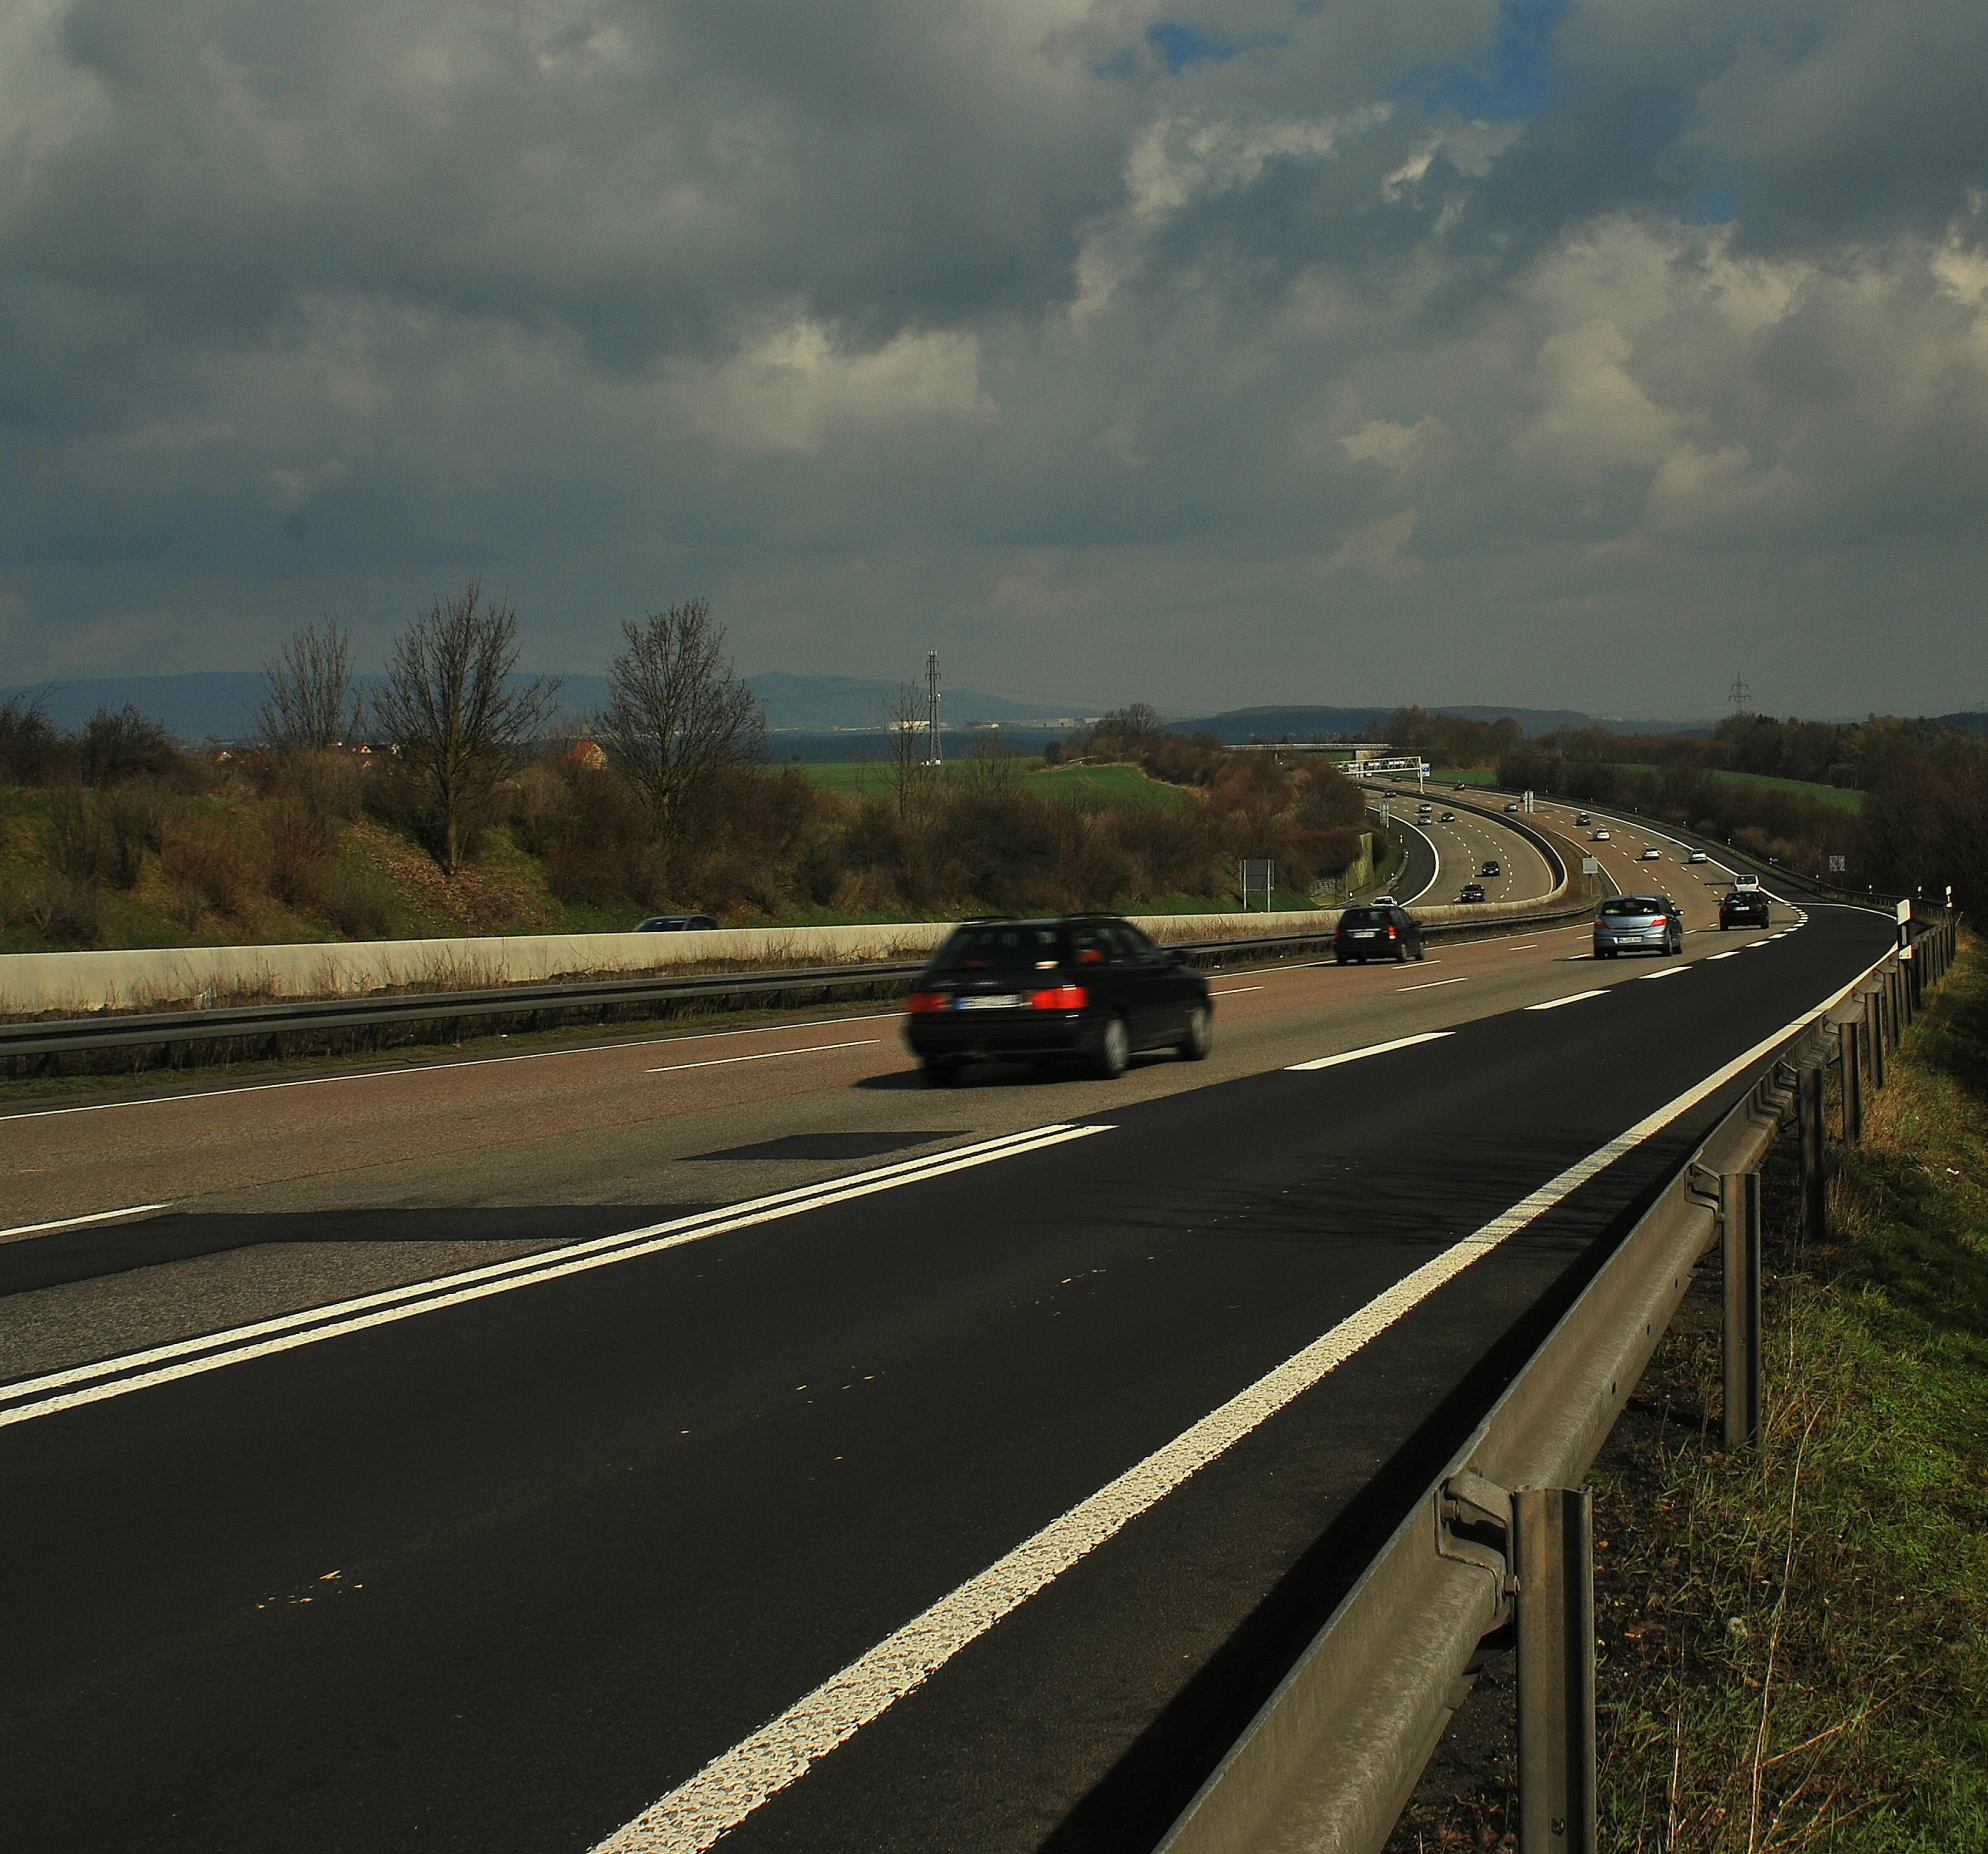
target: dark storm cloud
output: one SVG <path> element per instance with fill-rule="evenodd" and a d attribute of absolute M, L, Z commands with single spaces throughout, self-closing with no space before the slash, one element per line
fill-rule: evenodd
<path fill-rule="evenodd" d="M 1978 130 L 1988 13 L 1942 1 L 1904 17 L 1842 5 L 1347 0 L 1335 6 L 1011 0 L 1011 4 L 332 0 L 300 10 L 257 0 L 24 0 L 0 28 L 0 644 L 28 676 L 257 660 L 295 621 L 339 608 L 372 645 L 451 577 L 482 569 L 526 609 L 539 662 L 590 671 L 621 618 L 676 595 L 712 593 L 749 668 L 889 670 L 935 641 L 989 682 L 1053 649 L 1057 677 L 1193 705 L 1278 691 L 1635 706 L 1715 705 L 1737 649 L 1789 705 L 1934 698 L 1850 689 L 1878 640 L 1964 638 L 1982 588 L 1978 511 L 1988 487 L 1988 167 Z M 1566 648 L 1599 624 L 1627 642 L 1605 655 Z"/>

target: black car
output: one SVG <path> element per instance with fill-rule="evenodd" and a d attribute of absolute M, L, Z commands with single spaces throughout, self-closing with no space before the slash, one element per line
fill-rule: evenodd
<path fill-rule="evenodd" d="M 1735 926 L 1754 926 L 1765 927 L 1770 924 L 1770 903 L 1765 891 L 1757 887 L 1735 889 L 1722 896 L 1719 905 L 1719 926 L 1722 931 Z"/>
<path fill-rule="evenodd" d="M 1471 882 L 1464 885 L 1458 897 L 1459 903 L 1478 903 L 1486 900 L 1486 892 L 1481 883 Z"/>
<path fill-rule="evenodd" d="M 950 935 L 915 982 L 907 1000 L 904 1036 L 932 1085 L 948 1085 L 971 1060 L 1080 1060 L 1105 1079 L 1121 1076 L 1135 1050 L 1170 1047 L 1191 1061 L 1206 1057 L 1212 1046 L 1212 1005 L 1207 981 L 1179 953 L 1163 950 L 1121 917 L 1092 915 L 1046 919 L 991 919 L 964 923 Z"/>
<path fill-rule="evenodd" d="M 1494 878 L 1501 875 L 1501 865 L 1496 859 L 1483 861 L 1480 870 L 1480 876 L 1486 878 Z"/>
<path fill-rule="evenodd" d="M 717 919 L 707 914 L 655 915 L 644 919 L 632 930 L 640 932 L 707 931 L 719 928 Z"/>
<path fill-rule="evenodd" d="M 1411 957 L 1419 960 L 1425 957 L 1421 929 L 1403 907 L 1385 900 L 1370 904 L 1350 906 L 1342 911 L 1334 936 L 1335 959 L 1341 965 L 1354 961 L 1361 963 L 1377 958 L 1404 961 Z"/>

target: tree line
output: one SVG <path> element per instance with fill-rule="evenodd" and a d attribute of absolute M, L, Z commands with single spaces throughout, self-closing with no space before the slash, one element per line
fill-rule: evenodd
<path fill-rule="evenodd" d="M 474 583 L 415 619 L 395 640 L 384 676 L 361 683 L 347 630 L 329 618 L 297 632 L 269 663 L 250 749 L 187 751 L 136 709 L 102 710 L 73 734 L 57 729 L 32 699 L 0 704 L 0 782 L 17 794 L 0 813 L 0 931 L 23 926 L 41 943 L 97 944 L 111 899 L 166 910 L 188 933 L 251 935 L 271 928 L 270 906 L 352 938 L 411 930 L 380 863 L 389 836 L 421 847 L 443 887 L 476 881 L 475 863 L 494 838 L 534 861 L 550 899 L 589 924 L 625 925 L 644 912 L 700 911 L 731 919 L 921 916 L 1124 907 L 1163 897 L 1217 901 L 1233 893 L 1238 857 L 1274 858 L 1282 888 L 1300 891 L 1338 876 L 1361 855 L 1362 793 L 1330 766 L 1293 766 L 1164 733 L 1150 710 L 1127 709 L 1082 744 L 1089 754 L 1139 766 L 1173 796 L 1049 786 L 992 744 L 939 773 L 920 752 L 898 752 L 884 791 L 837 791 L 767 759 L 763 711 L 726 656 L 724 628 L 698 599 L 625 623 L 602 711 L 578 724 L 560 719 L 556 681 L 518 675 L 518 614 Z"/>

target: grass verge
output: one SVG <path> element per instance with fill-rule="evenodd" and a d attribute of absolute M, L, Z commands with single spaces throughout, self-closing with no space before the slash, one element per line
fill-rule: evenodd
<path fill-rule="evenodd" d="M 1778 1147 L 1766 1175 L 1765 1432 L 1759 1450 L 1727 1454 L 1716 1443 L 1721 1371 L 1717 1262 L 1696 1283 L 1594 1469 L 1600 1759 L 1600 1845 L 1611 1854 L 1981 1854 L 1988 1849 L 1988 959 L 1971 939 L 1868 1103 L 1864 1145 L 1832 1151 L 1831 1241 L 1822 1249 L 1800 1243 L 1790 1140 Z M 1496 1657 L 1492 1675 L 1472 1693 L 1389 1843 L 1390 1854 L 1517 1846 L 1510 1657 Z"/>
<path fill-rule="evenodd" d="M 1725 1455 L 1710 1440 L 1720 1371 L 1717 1321 L 1700 1312 L 1673 1332 L 1596 1471 L 1603 1844 L 1612 1849 L 1714 1854 L 1791 1849 L 1988 1850 L 1988 969 L 1971 941 L 1871 1102 L 1863 1147 L 1836 1155 L 1829 1246 L 1803 1250 L 1792 1216 L 1795 1193 L 1785 1154 L 1769 1176 L 1767 1431 L 1759 1451 Z"/>

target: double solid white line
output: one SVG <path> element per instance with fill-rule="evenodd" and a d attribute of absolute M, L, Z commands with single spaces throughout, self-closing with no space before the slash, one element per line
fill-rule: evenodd
<path fill-rule="evenodd" d="M 1107 1124 L 1053 1124 L 672 1220 L 44 1375 L 0 1386 L 0 1427 L 17 1424 L 222 1368 L 569 1276 L 1091 1136 L 1111 1129 Z"/>

